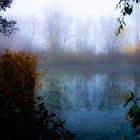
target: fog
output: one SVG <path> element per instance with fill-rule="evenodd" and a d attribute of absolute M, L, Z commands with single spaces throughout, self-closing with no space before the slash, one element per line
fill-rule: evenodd
<path fill-rule="evenodd" d="M 110 2 L 112 1 L 93 1 L 89 0 L 80 2 L 79 0 L 75 1 L 69 1 L 59 0 L 49 1 L 41 0 L 40 2 L 36 1 L 22 1 L 15 0 L 11 6 L 7 11 L 2 13 L 5 17 L 16 20 L 18 25 L 16 25 L 19 30 L 17 31 L 8 38 L 1 35 L 0 47 L 14 49 L 23 50 L 35 52 L 43 59 L 43 57 L 47 58 L 47 63 L 52 64 L 93 64 L 98 63 L 102 64 L 119 63 L 123 59 L 122 64 L 126 63 L 128 64 L 134 62 L 134 57 L 139 50 L 139 26 L 138 21 L 140 17 L 140 13 L 139 6 L 135 5 L 134 8 L 133 14 L 125 19 L 126 25 L 122 33 L 117 36 L 115 34 L 119 25 L 117 19 L 120 15 L 120 10 L 115 8 L 118 1 Z M 138 60 L 137 56 L 135 59 Z"/>
<path fill-rule="evenodd" d="M 133 9 L 132 15 L 130 12 L 132 9 L 127 6 L 125 8 L 129 15 L 123 15 L 126 24 L 120 34 L 116 35 L 120 25 L 118 18 L 123 14 L 120 9 L 115 7 L 119 1 L 126 2 L 128 0 L 37 0 L 14 0 L 10 8 L 5 11 L 1 12 L 0 35 L 0 72 L 1 76 L 0 81 L 1 88 L 0 101 L 1 108 L 0 115 L 0 129 L 4 136 L 10 137 L 10 135 L 5 135 L 3 131 L 12 136 L 16 135 L 18 138 L 27 139 L 33 134 L 33 139 L 61 139 L 71 139 L 72 133 L 76 133 L 76 140 L 126 140 L 136 140 L 135 134 L 140 132 L 139 128 L 134 130 L 131 126 L 135 127 L 140 124 L 140 112 L 138 103 L 140 94 L 140 26 L 139 22 L 140 18 L 140 3 L 137 5 L 133 4 Z M 10 36 L 4 36 L 6 31 L 11 27 L 5 23 L 6 19 L 16 21 L 16 28 Z M 124 108 L 122 107 L 132 101 L 131 106 Z M 63 124 L 66 120 L 66 130 Z M 0 11 L 5 10 L 1 7 Z M 129 124 L 128 119 L 132 120 Z M 3 0 L 2 4 L 7 1 Z M 123 102 L 125 97 L 126 103 Z M 68 133 L 71 137 L 67 137 Z"/>

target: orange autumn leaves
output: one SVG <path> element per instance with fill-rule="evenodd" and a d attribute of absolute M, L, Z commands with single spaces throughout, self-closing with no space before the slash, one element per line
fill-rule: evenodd
<path fill-rule="evenodd" d="M 12 110 L 19 111 L 17 110 L 21 110 L 24 112 L 26 112 L 30 110 L 33 111 L 34 105 L 34 93 L 35 85 L 37 74 L 36 70 L 37 62 L 37 56 L 30 53 L 24 52 L 25 51 L 20 52 L 5 50 L 5 51 L 0 57 L 0 109 L 4 111 L 4 110 L 7 111 L 2 113 L 11 112 Z"/>

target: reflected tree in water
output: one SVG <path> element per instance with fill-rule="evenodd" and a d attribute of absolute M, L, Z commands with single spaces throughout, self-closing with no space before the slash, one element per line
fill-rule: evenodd
<path fill-rule="evenodd" d="M 138 95 L 140 92 L 140 86 L 139 88 L 140 82 L 140 75 L 138 71 L 134 71 L 133 73 L 134 79 L 134 90 L 135 98 L 138 98 L 140 96 Z"/>
<path fill-rule="evenodd" d="M 87 110 L 91 110 L 91 107 L 89 99 L 89 90 L 86 77 L 84 76 L 78 75 L 76 81 L 76 109 L 79 111 L 85 110 L 83 111 Z"/>
<path fill-rule="evenodd" d="M 47 108 L 53 109 L 51 110 L 60 112 L 66 109 L 69 110 L 71 108 L 71 104 L 70 100 L 68 96 L 67 90 L 67 86 L 64 81 L 65 80 L 58 79 L 60 80 L 56 79 L 58 80 L 54 79 L 56 80 L 52 79 L 50 79 L 48 80 L 47 95 L 47 106 L 50 106 Z"/>
<path fill-rule="evenodd" d="M 123 98 L 123 94 L 121 92 L 121 88 L 119 82 L 117 81 L 117 77 L 114 77 L 112 74 L 108 73 L 104 82 L 104 89 L 103 94 L 100 99 L 99 102 L 99 110 L 104 111 L 111 112 L 114 108 L 115 107 L 117 106 L 122 102 Z"/>

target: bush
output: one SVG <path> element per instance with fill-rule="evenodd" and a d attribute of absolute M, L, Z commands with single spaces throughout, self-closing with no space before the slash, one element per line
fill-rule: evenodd
<path fill-rule="evenodd" d="M 6 50 L 0 57 L 0 137 L 4 138 L 6 140 L 20 139 L 21 140 L 30 139 L 37 140 L 35 139 L 44 140 L 44 139 L 51 140 L 60 140 L 61 138 L 69 140 L 69 139 L 73 139 L 75 136 L 74 134 L 69 132 L 64 126 L 65 122 L 60 120 L 56 118 L 56 115 L 47 111 L 42 101 L 42 97 L 38 97 L 35 100 L 35 96 L 34 92 L 37 75 L 36 67 L 37 65 L 37 56 L 30 53 L 24 52 L 19 52 Z"/>
<path fill-rule="evenodd" d="M 18 52 L 6 50 L 1 56 L 0 59 L 0 124 L 2 134 L 6 133 L 8 127 L 10 130 L 9 129 L 10 134 L 6 135 L 5 136 L 11 139 L 13 134 L 17 133 L 17 137 L 21 137 L 22 135 L 23 139 L 25 135 L 34 135 L 27 129 L 30 123 L 31 124 L 33 125 L 33 114 L 35 109 L 34 106 L 34 90 L 37 73 L 36 70 L 37 61 L 37 57 L 35 55 L 22 51 L 24 52 Z M 34 126 L 31 127 L 34 128 Z"/>

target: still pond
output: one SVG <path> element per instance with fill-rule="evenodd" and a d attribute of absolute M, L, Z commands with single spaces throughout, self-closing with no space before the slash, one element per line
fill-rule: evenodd
<path fill-rule="evenodd" d="M 50 67 L 47 74 L 41 77 L 41 82 L 43 86 L 40 93 L 44 98 L 45 103 L 47 108 L 51 111 L 57 113 L 60 118 L 66 121 L 66 127 L 73 132 L 76 133 L 76 140 L 135 140 L 134 133 L 136 130 L 131 126 L 131 122 L 127 119 L 126 114 L 129 108 L 129 106 L 125 108 L 123 107 L 124 101 L 124 97 L 127 93 L 129 89 L 135 92 L 135 96 L 139 96 L 140 90 L 140 72 L 138 68 L 117 68 L 113 67 L 113 68 L 102 67 L 97 69 L 89 67 L 90 68 L 85 68 L 81 67 L 77 68 L 71 67 Z"/>

